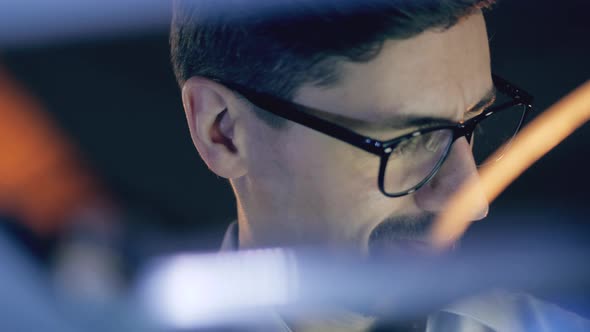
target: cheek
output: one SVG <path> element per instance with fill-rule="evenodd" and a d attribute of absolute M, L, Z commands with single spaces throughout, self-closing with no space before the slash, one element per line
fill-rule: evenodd
<path fill-rule="evenodd" d="M 309 195 L 325 195 L 325 200 L 337 199 L 347 202 L 358 200 L 378 190 L 377 185 L 377 178 L 379 162 L 379 158 L 369 154 L 345 143 L 307 129 L 301 129 L 291 135 L 286 142 L 282 140 L 285 147 L 283 152 L 289 172 L 297 181 L 297 185 L 302 190 L 312 191 Z"/>
<path fill-rule="evenodd" d="M 263 183 L 272 181 L 287 172 L 284 166 L 284 162 L 285 146 L 280 137 L 288 135 L 289 129 L 275 129 L 270 127 L 253 115 L 251 115 L 243 121 L 245 122 L 243 139 L 244 143 L 241 152 L 247 163 L 249 177 L 258 183 Z"/>

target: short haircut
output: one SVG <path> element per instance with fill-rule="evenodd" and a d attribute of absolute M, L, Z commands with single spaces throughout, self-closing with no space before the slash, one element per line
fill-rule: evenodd
<path fill-rule="evenodd" d="M 483 8 L 489 8 L 495 0 L 214 0 L 175 0 L 170 40 L 173 67 L 180 86 L 192 76 L 202 76 L 224 83 L 231 83 L 245 86 L 286 99 L 291 99 L 299 87 L 305 84 L 327 86 L 337 83 L 340 78 L 339 65 L 342 61 L 367 62 L 377 56 L 386 40 L 410 38 L 426 30 L 434 28 L 446 29 L 454 25 L 458 20 Z"/>

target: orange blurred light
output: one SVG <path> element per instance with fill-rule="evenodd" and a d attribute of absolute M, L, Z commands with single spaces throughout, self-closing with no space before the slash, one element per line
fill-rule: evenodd
<path fill-rule="evenodd" d="M 41 104 L 26 93 L 25 89 L 14 82 L 5 71 L 0 68 L 0 212 L 16 217 L 26 224 L 28 228 L 39 234 L 45 234 L 54 232 L 65 223 L 75 210 L 102 196 L 100 192 L 98 183 L 91 172 L 82 164 L 75 148 L 54 122 Z"/>

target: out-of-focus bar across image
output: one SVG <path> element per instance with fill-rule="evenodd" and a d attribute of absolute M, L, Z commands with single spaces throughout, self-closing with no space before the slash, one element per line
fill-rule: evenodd
<path fill-rule="evenodd" d="M 0 3 L 0 331 L 243 331 L 296 332 L 329 331 L 358 332 L 567 332 L 590 331 L 590 99 L 590 1 L 425 0 L 89 0 L 7 0 Z"/>

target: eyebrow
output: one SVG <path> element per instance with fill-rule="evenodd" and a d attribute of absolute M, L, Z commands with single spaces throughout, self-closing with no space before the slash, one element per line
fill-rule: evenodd
<path fill-rule="evenodd" d="M 322 117 L 339 122 L 340 123 L 356 129 L 382 129 L 386 128 L 397 129 L 403 129 L 415 127 L 424 127 L 457 123 L 447 118 L 416 116 L 408 114 L 404 114 L 396 115 L 387 119 L 377 122 L 348 117 L 326 112 L 321 112 Z M 464 113 L 465 115 L 469 114 L 478 113 L 492 105 L 496 99 L 497 92 L 495 87 L 492 87 L 476 104 L 471 107 Z"/>

